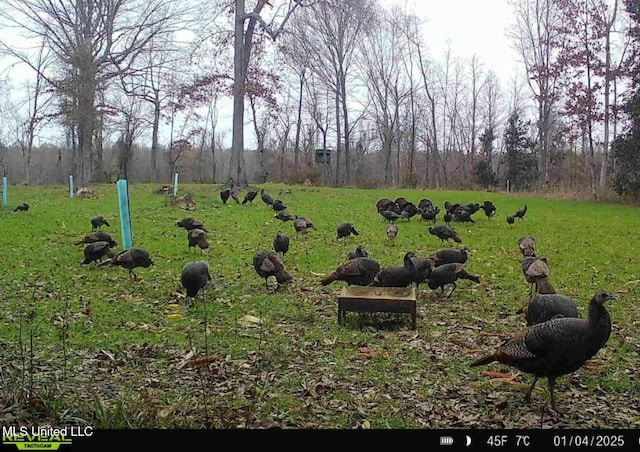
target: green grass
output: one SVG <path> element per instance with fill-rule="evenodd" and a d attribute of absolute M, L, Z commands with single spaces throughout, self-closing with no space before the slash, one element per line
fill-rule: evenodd
<path fill-rule="evenodd" d="M 130 202 L 134 246 L 148 249 L 156 265 L 135 271 L 142 281 L 130 281 L 126 269 L 80 265 L 83 247 L 70 245 L 92 229 L 88 219 L 100 213 L 112 223 L 108 230 L 122 248 L 116 185 L 97 185 L 92 199 L 70 199 L 66 187 L 9 186 L 9 206 L 0 209 L 0 336 L 1 416 L 26 423 L 45 420 L 52 425 L 82 423 L 105 428 L 263 427 L 272 425 L 317 428 L 539 428 L 541 407 L 548 399 L 546 381 L 539 382 L 528 405 L 522 399 L 532 377 L 496 364 L 482 368 L 469 368 L 470 361 L 500 343 L 498 334 L 509 335 L 523 328 L 524 320 L 514 312 L 525 304 L 529 287 L 522 275 L 517 241 L 521 235 L 534 235 L 540 255 L 547 256 L 555 289 L 577 300 L 582 312 L 591 295 L 599 289 L 613 291 L 618 298 L 609 307 L 614 323 L 611 339 L 591 365 L 557 380 L 558 403 L 570 413 L 543 417 L 546 428 L 635 428 L 640 420 L 637 411 L 629 408 L 640 405 L 638 339 L 640 259 L 639 209 L 626 206 L 479 192 L 400 190 L 367 190 L 265 185 L 266 191 L 283 200 L 291 213 L 310 217 L 319 230 L 297 238 L 292 222 L 280 222 L 258 196 L 252 205 L 222 204 L 214 185 L 180 185 L 180 194 L 191 193 L 198 204 L 196 211 L 186 212 L 154 193 L 154 185 L 130 185 Z M 322 287 L 317 282 L 346 259 L 348 251 L 361 243 L 382 266 L 400 265 L 407 250 L 423 256 L 442 247 L 420 219 L 398 222 L 399 234 L 394 246 L 386 240 L 386 224 L 375 210 L 376 200 L 401 196 L 415 203 L 426 197 L 441 207 L 445 200 L 463 203 L 491 200 L 498 206 L 497 216 L 488 220 L 480 210 L 474 217 L 476 224 L 454 224 L 471 254 L 466 270 L 481 277 L 481 285 L 462 280 L 450 300 L 422 286 L 418 293 L 418 329 L 411 331 L 408 315 L 365 316 L 349 312 L 346 325 L 337 325 L 337 297 L 344 282 Z M 254 272 L 252 258 L 258 250 L 269 249 L 278 230 L 291 236 L 291 248 L 284 261 L 295 282 L 276 291 Z M 207 258 L 213 278 L 206 292 L 206 306 L 200 297 L 191 308 L 183 304 L 180 270 L 187 261 Z M 185 216 L 196 216 L 210 229 L 211 248 L 203 255 L 187 247 L 186 232 L 174 224 Z M 337 242 L 335 227 L 343 221 L 353 222 L 361 235 Z M 503 384 L 482 374 L 485 370 L 510 370 L 516 378 Z M 510 228 L 505 216 L 528 204 L 527 216 Z M 211 356 L 208 364 L 192 367 L 184 364 L 186 359 Z M 11 211 L 21 201 L 31 204 L 27 213 Z M 247 314 L 262 319 L 262 324 L 248 324 L 242 320 Z M 293 193 L 278 196 L 285 187 Z"/>

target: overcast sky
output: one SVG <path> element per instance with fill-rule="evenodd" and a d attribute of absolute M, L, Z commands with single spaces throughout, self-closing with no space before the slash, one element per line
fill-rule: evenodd
<path fill-rule="evenodd" d="M 382 4 L 390 5 L 394 3 L 402 5 L 425 21 L 424 30 L 425 41 L 427 45 L 427 53 L 431 59 L 440 62 L 444 61 L 445 50 L 450 47 L 452 57 L 470 60 L 475 53 L 483 65 L 484 71 L 493 70 L 498 76 L 503 87 L 507 87 L 515 74 L 522 71 L 518 62 L 518 56 L 511 46 L 511 41 L 505 35 L 505 31 L 513 21 L 513 11 L 507 0 L 380 0 Z M 20 77 L 32 72 L 24 67 L 19 69 L 15 68 L 10 71 L 12 75 Z M 231 114 L 220 111 L 220 122 L 230 121 Z M 247 141 L 251 142 L 253 138 L 250 127 L 247 127 Z M 2 73 L 6 66 L 0 60 L 0 77 L 5 77 Z M 225 140 L 230 142 L 230 130 Z M 0 29 L 0 36 L 4 32 Z"/>
<path fill-rule="evenodd" d="M 521 71 L 516 51 L 512 47 L 511 40 L 505 36 L 505 31 L 514 21 L 513 11 L 507 0 L 416 0 L 407 4 L 408 9 L 413 10 L 417 16 L 426 19 L 424 33 L 429 53 L 436 61 L 441 61 L 448 44 L 451 48 L 452 56 L 470 59 L 476 53 L 487 70 L 492 69 L 497 75 L 505 87 L 517 72 Z"/>

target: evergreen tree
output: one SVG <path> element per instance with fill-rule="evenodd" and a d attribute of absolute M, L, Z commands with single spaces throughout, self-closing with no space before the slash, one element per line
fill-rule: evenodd
<path fill-rule="evenodd" d="M 510 115 L 505 133 L 506 165 L 507 166 L 506 179 L 510 181 L 510 186 L 514 189 L 526 189 L 537 179 L 538 173 L 537 158 L 532 152 L 534 145 L 527 135 L 528 131 L 528 126 L 519 116 L 517 111 Z"/>
<path fill-rule="evenodd" d="M 631 80 L 629 94 L 623 106 L 623 110 L 629 118 L 629 124 L 627 130 L 616 138 L 612 145 L 612 155 L 614 162 L 613 188 L 619 195 L 629 195 L 637 198 L 640 197 L 640 58 L 638 51 L 640 44 L 640 0 L 626 0 L 626 8 L 631 18 L 632 24 L 629 32 L 633 41 L 633 46 L 637 50 L 633 53 L 635 57 L 631 67 Z"/>
<path fill-rule="evenodd" d="M 478 161 L 473 170 L 476 182 L 486 188 L 497 185 L 498 183 L 498 179 L 496 174 L 492 168 L 492 162 L 493 142 L 495 138 L 494 130 L 492 126 L 486 128 L 479 138 L 483 155 L 482 159 Z"/>

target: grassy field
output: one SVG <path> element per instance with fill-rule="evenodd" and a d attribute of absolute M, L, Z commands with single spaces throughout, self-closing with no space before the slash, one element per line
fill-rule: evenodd
<path fill-rule="evenodd" d="M 281 223 L 259 197 L 251 205 L 222 204 L 215 185 L 180 185 L 180 196 L 190 192 L 197 203 L 196 211 L 183 211 L 149 185 L 130 185 L 129 190 L 134 246 L 147 249 L 156 265 L 135 270 L 141 281 L 130 280 L 124 268 L 81 265 L 83 247 L 70 244 L 91 231 L 90 217 L 102 213 L 112 225 L 105 228 L 122 247 L 116 185 L 92 186 L 95 196 L 88 199 L 69 198 L 67 187 L 9 186 L 9 205 L 0 211 L 0 386 L 0 424 L 87 424 L 99 428 L 203 428 L 270 427 L 329 428 L 637 428 L 640 424 L 640 335 L 640 240 L 640 214 L 637 207 L 526 197 L 499 193 L 405 190 L 366 190 L 266 185 L 267 192 L 284 201 L 291 213 L 309 217 L 319 229 L 297 238 L 292 222 Z M 422 286 L 418 292 L 417 330 L 411 330 L 408 315 L 364 316 L 350 312 L 345 325 L 337 324 L 337 298 L 344 282 L 321 287 L 317 281 L 346 260 L 348 251 L 361 243 L 382 266 L 401 265 L 403 255 L 410 250 L 421 256 L 443 247 L 418 218 L 398 222 L 399 234 L 394 246 L 385 237 L 386 224 L 375 210 L 376 200 L 402 196 L 415 203 L 425 197 L 442 207 L 445 200 L 463 203 L 493 200 L 498 216 L 488 220 L 481 210 L 474 215 L 475 224 L 454 224 L 465 244 L 472 250 L 466 270 L 481 277 L 481 284 L 461 280 L 451 299 Z M 473 369 L 468 364 L 526 325 L 516 311 L 527 302 L 529 287 L 522 274 L 518 237 L 533 234 L 540 255 L 548 258 L 556 291 L 575 298 L 586 317 L 585 305 L 597 290 L 610 290 L 618 298 L 608 306 L 614 323 L 610 341 L 587 366 L 557 381 L 558 404 L 569 414 L 541 414 L 548 397 L 547 380 L 539 381 L 528 405 L 522 398 L 533 377 L 499 364 Z M 270 248 L 278 230 L 291 236 L 291 248 L 284 261 L 295 281 L 276 292 L 252 268 L 254 253 Z M 193 306 L 185 306 L 179 271 L 186 262 L 207 259 L 214 279 Z M 198 217 L 210 230 L 211 249 L 204 253 L 187 247 L 186 231 L 174 225 L 185 216 Z M 361 235 L 336 241 L 336 225 L 352 221 Z M 527 203 L 528 214 L 511 228 L 505 218 Z M 28 213 L 12 211 L 21 201 L 31 204 Z M 485 371 L 510 371 L 511 378 L 493 377 Z M 193 366 L 193 358 L 206 358 L 205 363 Z"/>

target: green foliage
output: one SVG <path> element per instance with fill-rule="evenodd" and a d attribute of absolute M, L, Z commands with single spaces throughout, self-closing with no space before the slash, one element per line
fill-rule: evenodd
<path fill-rule="evenodd" d="M 521 401 L 530 377 L 512 370 L 513 384 L 500 384 L 468 365 L 472 360 L 524 326 L 524 319 L 514 313 L 526 302 L 528 287 L 521 272 L 517 238 L 531 234 L 536 238 L 540 254 L 548 258 L 555 288 L 577 300 L 583 316 L 585 303 L 598 288 L 618 293 L 610 308 L 615 327 L 608 345 L 597 355 L 594 366 L 557 380 L 558 405 L 571 410 L 570 417 L 544 417 L 545 427 L 590 428 L 630 428 L 635 425 L 640 401 L 637 328 L 640 267 L 637 234 L 637 209 L 616 205 L 511 196 L 499 193 L 409 190 L 368 190 L 266 185 L 265 190 L 285 203 L 290 213 L 309 217 L 319 230 L 297 236 L 291 222 L 281 223 L 259 197 L 251 204 L 222 204 L 216 186 L 180 184 L 180 194 L 191 193 L 197 204 L 194 211 L 182 210 L 149 185 L 130 184 L 130 203 L 134 246 L 148 249 L 156 265 L 136 271 L 141 281 L 129 280 L 126 269 L 80 265 L 83 247 L 70 245 L 91 230 L 90 217 L 101 213 L 112 223 L 107 229 L 121 245 L 116 186 L 107 184 L 94 187 L 94 198 L 69 198 L 66 187 L 10 186 L 10 206 L 0 209 L 0 254 L 4 272 L 0 282 L 0 402 L 4 417 L 21 423 L 84 424 L 107 428 L 222 428 L 280 426 L 308 428 L 470 428 L 540 428 L 540 408 L 549 397 L 543 381 L 536 386 L 530 406 Z M 417 219 L 398 221 L 399 233 L 394 245 L 386 239 L 387 224 L 375 210 L 376 200 L 403 196 L 415 203 L 426 197 L 441 207 L 446 200 L 463 203 L 493 200 L 498 214 L 489 220 L 480 212 L 474 216 L 476 223 L 453 224 L 472 253 L 466 270 L 481 277 L 481 284 L 462 280 L 449 300 L 423 286 L 419 288 L 417 329 L 411 331 L 409 315 L 348 313 L 346 325 L 337 324 L 337 298 L 344 283 L 321 287 L 318 281 L 345 260 L 349 250 L 361 243 L 383 267 L 400 264 L 407 250 L 422 256 L 441 248 L 440 240 L 427 233 L 427 224 Z M 285 263 L 295 282 L 276 291 L 254 272 L 252 258 L 258 250 L 269 249 L 278 230 L 292 237 Z M 208 259 L 213 280 L 192 306 L 185 305 L 179 274 L 186 261 Z M 209 251 L 188 250 L 186 232 L 174 223 L 188 215 L 199 219 L 211 230 Z M 335 227 L 342 221 L 353 222 L 361 235 L 337 241 Z M 528 204 L 527 216 L 510 228 L 504 217 Z M 28 201 L 29 212 L 12 212 L 12 205 Z M 616 218 L 603 227 L 603 218 Z M 486 370 L 507 370 L 497 365 Z"/>
<path fill-rule="evenodd" d="M 474 177 L 476 178 L 476 182 L 487 189 L 495 186 L 498 184 L 498 180 L 497 176 L 491 167 L 489 163 L 485 160 L 478 161 L 473 170 Z"/>
<path fill-rule="evenodd" d="M 615 162 L 615 171 L 612 182 L 614 190 L 621 195 L 640 196 L 640 133 L 630 133 L 619 137 L 613 142 L 612 149 L 612 157 Z M 638 126 L 634 126 L 634 128 L 640 127 L 640 123 Z"/>
<path fill-rule="evenodd" d="M 633 60 L 634 64 L 631 68 L 631 75 L 632 81 L 628 96 L 622 110 L 627 114 L 630 124 L 627 132 L 618 136 L 612 144 L 612 157 L 614 161 L 613 189 L 619 194 L 640 197 L 640 87 L 640 61 L 637 57 Z M 630 0 L 625 3 L 633 23 L 629 31 L 633 41 L 633 45 L 637 48 L 640 44 L 640 1 Z"/>
<path fill-rule="evenodd" d="M 508 119 L 508 123 L 505 133 L 506 167 L 506 179 L 510 181 L 510 186 L 515 190 L 522 190 L 527 188 L 537 179 L 538 173 L 537 160 L 535 154 L 532 153 L 533 147 L 532 143 L 528 136 L 528 126 L 519 116 L 518 112 L 513 112 Z"/>

